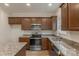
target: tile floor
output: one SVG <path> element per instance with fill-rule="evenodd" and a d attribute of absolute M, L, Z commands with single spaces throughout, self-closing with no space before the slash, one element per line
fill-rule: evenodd
<path fill-rule="evenodd" d="M 37 51 L 33 51 L 27 50 L 26 52 L 26 56 L 49 56 L 49 52 L 47 50 Z"/>

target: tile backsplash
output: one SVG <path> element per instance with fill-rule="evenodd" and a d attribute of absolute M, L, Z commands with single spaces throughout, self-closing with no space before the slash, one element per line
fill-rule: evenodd
<path fill-rule="evenodd" d="M 21 25 L 11 25 L 10 28 L 11 26 L 11 30 L 12 40 L 16 40 L 14 41 L 18 40 L 19 37 L 25 35 L 30 35 L 36 31 L 34 30 L 21 30 Z M 51 35 L 55 33 L 53 30 L 41 30 L 37 32 L 41 34 L 44 35 Z"/>

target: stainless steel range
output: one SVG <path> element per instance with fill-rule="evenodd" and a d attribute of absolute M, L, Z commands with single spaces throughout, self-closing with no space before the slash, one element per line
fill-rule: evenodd
<path fill-rule="evenodd" d="M 41 33 L 40 35 L 41 28 L 41 24 L 32 24 L 32 27 L 31 28 L 33 31 L 32 35 L 30 37 L 30 50 L 41 50 Z"/>
<path fill-rule="evenodd" d="M 32 36 L 30 38 L 30 50 L 41 50 L 41 35 L 39 34 L 32 34 Z"/>

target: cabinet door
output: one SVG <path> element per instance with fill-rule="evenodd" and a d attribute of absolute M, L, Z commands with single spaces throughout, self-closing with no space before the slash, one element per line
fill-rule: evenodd
<path fill-rule="evenodd" d="M 22 21 L 22 30 L 30 30 L 31 29 L 31 25 L 32 23 L 31 18 L 24 18 Z"/>
<path fill-rule="evenodd" d="M 47 23 L 46 25 L 47 19 L 46 18 L 42 18 L 42 29 L 45 30 L 47 29 Z"/>
<path fill-rule="evenodd" d="M 48 40 L 48 47 L 49 55 L 51 55 L 52 49 L 50 40 Z"/>
<path fill-rule="evenodd" d="M 32 23 L 35 24 L 41 24 L 41 17 L 32 17 Z"/>
<path fill-rule="evenodd" d="M 21 20 L 23 20 L 19 17 L 9 17 L 8 19 L 10 20 L 8 21 L 10 25 L 11 24 L 21 24 Z"/>
<path fill-rule="evenodd" d="M 69 29 L 72 30 L 79 30 L 79 3 L 70 3 L 69 5 L 68 3 L 69 11 Z"/>
<path fill-rule="evenodd" d="M 32 24 L 36 24 L 36 18 L 34 17 L 32 17 Z"/>
<path fill-rule="evenodd" d="M 36 17 L 36 22 L 37 24 L 41 24 L 42 20 L 41 19 L 43 18 L 39 17 L 37 19 Z"/>
<path fill-rule="evenodd" d="M 67 30 L 68 28 L 68 3 L 67 5 L 66 3 L 62 5 L 61 8 L 61 20 L 62 18 L 61 23 L 61 29 L 63 30 Z"/>
<path fill-rule="evenodd" d="M 42 48 L 43 50 L 47 50 L 48 48 L 48 38 L 43 38 L 42 41 Z"/>
<path fill-rule="evenodd" d="M 42 18 L 42 29 L 45 30 L 52 30 L 52 19 L 51 19 L 48 17 L 44 18 Z"/>
<path fill-rule="evenodd" d="M 52 30 L 52 19 L 48 18 L 47 17 L 46 24 L 48 30 Z"/>

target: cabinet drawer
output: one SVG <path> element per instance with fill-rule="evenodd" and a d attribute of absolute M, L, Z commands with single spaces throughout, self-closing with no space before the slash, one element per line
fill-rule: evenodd
<path fill-rule="evenodd" d="M 19 40 L 19 42 L 28 42 L 29 38 L 25 37 L 20 37 Z"/>

